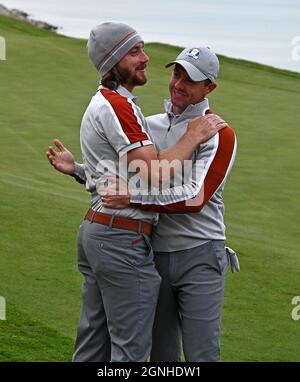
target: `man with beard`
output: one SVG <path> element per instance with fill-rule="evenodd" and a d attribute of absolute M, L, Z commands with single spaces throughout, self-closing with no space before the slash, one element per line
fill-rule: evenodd
<path fill-rule="evenodd" d="M 146 361 L 150 353 L 152 328 L 160 284 L 160 277 L 154 265 L 152 248 L 150 240 L 152 225 L 157 222 L 158 216 L 156 212 L 141 211 L 137 208 L 129 206 L 121 210 L 104 208 L 97 187 L 109 176 L 118 176 L 128 178 L 127 167 L 136 160 L 146 164 L 149 173 L 143 175 L 146 182 L 154 176 L 159 177 L 151 172 L 151 161 L 174 160 L 183 161 L 190 158 L 198 145 L 208 139 L 220 129 L 227 126 L 219 117 L 212 115 L 191 121 L 186 132 L 174 147 L 159 153 L 155 149 L 148 131 L 146 122 L 132 93 L 135 86 L 144 85 L 147 81 L 145 69 L 149 59 L 145 53 L 143 40 L 133 28 L 121 23 L 104 23 L 94 28 L 91 32 L 87 47 L 90 58 L 102 77 L 98 92 L 92 98 L 83 117 L 80 132 L 80 140 L 86 180 L 86 188 L 91 194 L 91 208 L 87 213 L 78 233 L 78 266 L 84 277 L 82 292 L 83 302 L 81 316 L 78 328 L 73 361 L 119 362 L 130 361 Z M 55 166 L 55 153 L 50 150 L 48 154 L 49 161 Z M 69 172 L 76 176 L 81 175 L 73 171 Z"/>

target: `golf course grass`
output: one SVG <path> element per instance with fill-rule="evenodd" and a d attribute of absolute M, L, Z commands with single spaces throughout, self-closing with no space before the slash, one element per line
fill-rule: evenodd
<path fill-rule="evenodd" d="M 80 289 L 81 277 L 76 264 L 76 236 L 78 227 L 89 205 L 89 194 L 71 178 L 57 173 L 48 164 L 45 154 L 54 137 L 60 138 L 80 162 L 79 132 L 82 115 L 98 84 L 97 74 L 88 60 L 84 40 L 69 38 L 41 30 L 19 21 L 0 17 L 0 35 L 6 39 L 6 61 L 0 61 L 0 130 L 1 134 L 0 175 L 0 295 L 6 299 L 6 320 L 0 320 L 0 361 L 70 361 L 81 304 Z M 222 327 L 222 360 L 227 361 L 300 361 L 300 322 L 291 319 L 292 298 L 300 294 L 300 212 L 299 195 L 300 179 L 298 173 L 300 158 L 299 124 L 300 118 L 300 74 L 276 69 L 250 62 L 220 56 L 221 70 L 217 89 L 210 95 L 210 103 L 213 110 L 227 120 L 234 129 L 238 139 L 237 158 L 224 192 L 228 243 L 239 255 L 241 272 L 237 274 L 228 273 Z M 156 43 L 146 44 L 146 51 L 151 59 L 148 66 L 148 84 L 136 91 L 145 116 L 163 111 L 163 100 L 168 97 L 168 85 L 171 69 L 165 69 L 164 64 L 174 58 L 181 48 Z"/>

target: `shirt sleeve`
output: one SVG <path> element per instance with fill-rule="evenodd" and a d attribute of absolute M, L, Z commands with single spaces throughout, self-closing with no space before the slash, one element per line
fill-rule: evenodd
<path fill-rule="evenodd" d="M 84 184 L 86 189 L 88 192 L 92 192 L 96 191 L 96 184 L 94 180 L 90 175 L 89 173 L 85 171 L 85 167 L 84 164 L 80 164 L 76 162 L 75 163 L 75 169 L 73 174 L 71 175 L 78 183 L 83 184 Z"/>
<path fill-rule="evenodd" d="M 131 150 L 136 148 L 153 144 L 149 135 L 146 121 L 137 105 L 128 98 L 124 97 L 117 93 L 106 89 L 102 89 L 101 94 L 107 101 L 105 110 L 100 116 L 104 132 L 109 142 L 120 156 L 121 156 Z"/>
<path fill-rule="evenodd" d="M 86 175 L 85 171 L 84 166 L 83 164 L 78 164 L 80 163 L 75 162 L 75 168 L 74 172 L 71 176 L 75 178 L 78 183 L 85 184 L 86 180 Z"/>
<path fill-rule="evenodd" d="M 205 144 L 201 145 L 198 151 L 196 160 L 193 164 L 192 175 L 190 182 L 181 186 L 175 187 L 165 190 L 158 195 L 138 195 L 132 196 L 131 201 L 132 206 L 148 211 L 152 211 L 166 213 L 183 213 L 200 212 L 210 199 L 219 187 L 223 185 L 233 164 L 236 151 L 236 140 L 235 135 L 232 129 L 228 127 L 223 129 Z"/>

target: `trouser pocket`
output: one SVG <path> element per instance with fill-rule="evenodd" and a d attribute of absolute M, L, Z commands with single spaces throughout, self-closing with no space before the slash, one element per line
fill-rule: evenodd
<path fill-rule="evenodd" d="M 213 251 L 216 257 L 220 274 L 222 275 L 227 271 L 228 265 L 228 260 L 225 248 L 225 243 L 222 241 L 212 241 L 212 245 Z"/>
<path fill-rule="evenodd" d="M 133 247 L 138 247 L 139 245 L 144 246 L 146 247 L 146 251 L 148 256 L 153 254 L 153 250 L 151 242 L 151 239 L 146 235 L 142 233 L 141 234 L 137 239 L 132 240 L 132 243 Z"/>
<path fill-rule="evenodd" d="M 142 236 L 147 247 L 149 252 L 148 251 L 148 255 L 152 255 L 153 257 L 153 250 L 151 241 L 150 237 L 144 234 L 142 234 Z"/>

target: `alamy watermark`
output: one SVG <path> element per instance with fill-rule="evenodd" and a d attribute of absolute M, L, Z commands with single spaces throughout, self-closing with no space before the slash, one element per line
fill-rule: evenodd
<path fill-rule="evenodd" d="M 292 39 L 291 44 L 293 47 L 291 52 L 291 56 L 292 60 L 296 61 L 300 61 L 300 36 L 294 36 Z"/>
<path fill-rule="evenodd" d="M 6 42 L 4 37 L 0 36 L 0 61 L 2 60 L 6 60 Z"/>
<path fill-rule="evenodd" d="M 0 320 L 6 320 L 6 301 L 4 297 L 0 296 Z"/>
<path fill-rule="evenodd" d="M 133 160 L 127 166 L 127 155 L 125 154 L 119 158 L 119 163 L 108 160 L 104 160 L 99 162 L 96 169 L 97 173 L 101 174 L 96 183 L 97 192 L 101 195 L 121 195 L 126 196 L 129 192 L 132 197 L 139 197 L 148 196 L 145 200 L 146 204 L 159 200 L 161 204 L 168 204 L 168 200 L 185 201 L 186 205 L 192 206 L 199 205 L 203 202 L 204 192 L 203 181 L 207 170 L 203 160 L 185 160 L 182 162 L 174 159 L 171 163 L 167 160 L 151 160 L 151 165 L 142 160 Z M 135 198 L 134 201 L 141 200 Z"/>
<path fill-rule="evenodd" d="M 291 316 L 294 321 L 296 321 L 300 320 L 300 296 L 294 296 L 291 303 L 293 304 L 291 305 L 297 305 L 292 309 Z"/>

